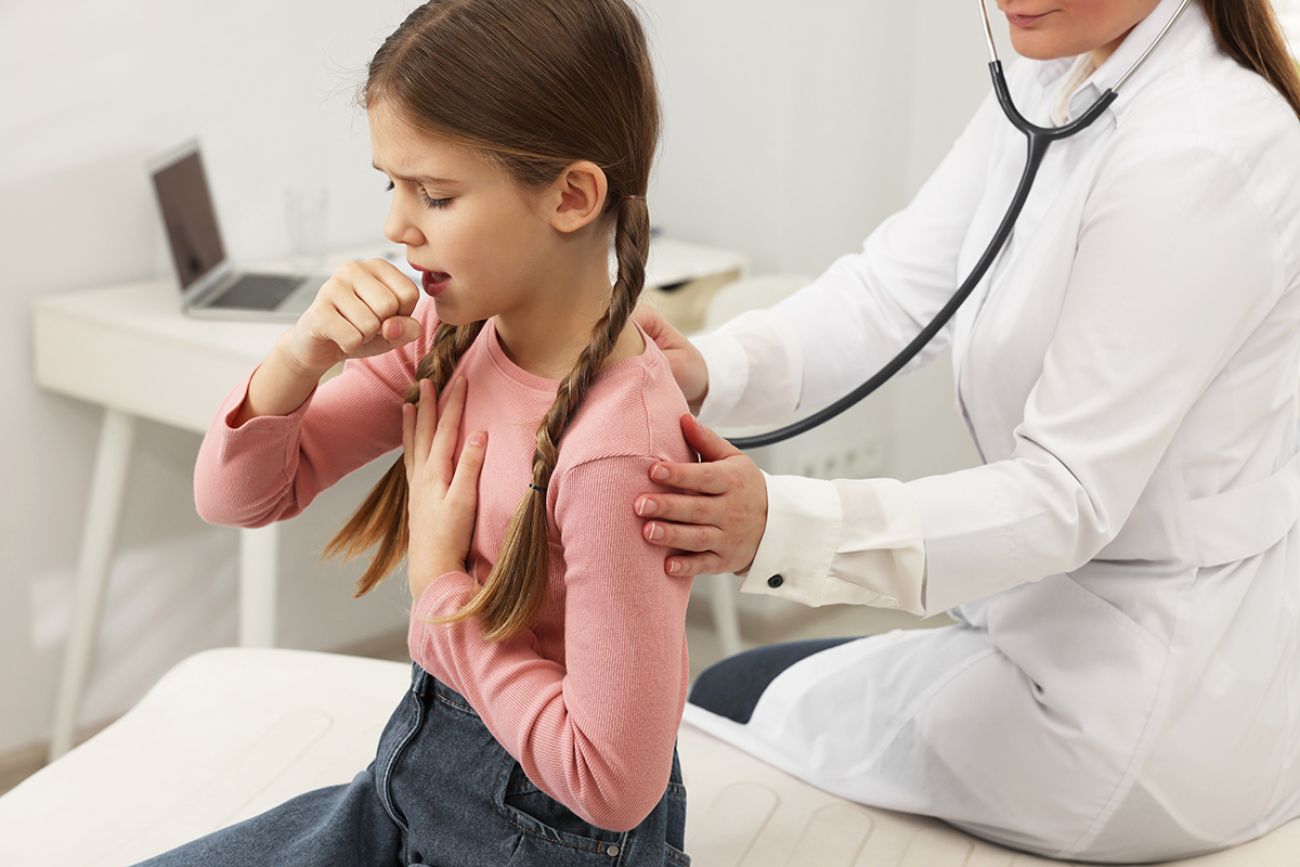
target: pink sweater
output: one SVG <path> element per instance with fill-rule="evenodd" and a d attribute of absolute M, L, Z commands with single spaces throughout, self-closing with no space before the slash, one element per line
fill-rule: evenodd
<path fill-rule="evenodd" d="M 532 629 L 502 643 L 487 643 L 477 619 L 440 627 L 419 621 L 459 609 L 491 569 L 509 519 L 527 488 L 536 427 L 552 402 L 558 382 L 530 374 L 509 361 L 490 321 L 458 365 L 469 384 L 463 433 L 485 428 L 490 434 L 480 486 L 476 528 L 467 569 L 438 577 L 415 604 L 408 633 L 411 658 L 470 702 L 491 732 L 537 786 L 598 827 L 619 831 L 637 826 L 658 802 L 666 786 L 689 677 L 684 620 L 691 582 L 663 574 L 663 551 L 644 542 L 633 504 L 636 493 L 655 489 L 646 472 L 655 460 L 692 460 L 677 423 L 686 406 L 663 355 L 650 339 L 643 355 L 618 361 L 601 372 L 562 440 L 557 467 L 547 493 L 552 537 L 548 594 Z M 297 516 L 323 490 L 357 468 L 400 447 L 402 400 L 437 326 L 430 299 L 422 298 L 413 315 L 425 324 L 423 337 L 392 353 L 345 364 L 342 374 L 322 384 L 289 416 L 259 416 L 235 430 L 230 424 L 247 393 L 252 374 L 225 399 L 202 442 L 195 471 L 196 509 L 205 522 L 253 528 Z"/>

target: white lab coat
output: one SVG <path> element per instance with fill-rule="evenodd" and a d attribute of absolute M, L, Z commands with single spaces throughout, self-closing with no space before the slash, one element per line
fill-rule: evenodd
<path fill-rule="evenodd" d="M 1218 51 L 1202 8 L 1195 2 L 1106 113 L 1086 132 L 1051 147 L 1013 238 L 982 285 L 916 365 L 951 345 L 959 408 L 985 463 L 977 468 L 912 481 L 769 478 L 769 525 L 743 589 L 819 604 L 845 602 L 895 607 L 926 615 L 952 608 L 959 625 L 864 638 L 802 661 L 774 680 L 743 727 L 690 705 L 687 720 L 837 795 L 864 803 L 941 817 L 977 834 L 1046 855 L 1134 861 L 1191 854 L 1245 841 L 1300 813 L 1300 475 L 1297 471 L 1297 380 L 1300 364 L 1300 123 L 1279 93 Z M 1009 202 L 1024 161 L 1025 142 L 990 97 L 915 200 L 811 285 L 770 311 L 748 314 L 700 341 L 712 382 L 702 418 L 713 425 L 779 424 L 846 392 L 896 353 L 949 297 L 982 250 Z M 1018 61 L 1008 75 L 1022 113 L 1042 126 L 1080 113 L 1148 47 L 1177 4 L 1164 0 L 1089 77 L 1086 60 Z"/>

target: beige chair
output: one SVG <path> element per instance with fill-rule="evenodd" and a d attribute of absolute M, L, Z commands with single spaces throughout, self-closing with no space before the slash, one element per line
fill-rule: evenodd
<path fill-rule="evenodd" d="M 113 867 L 130 864 L 267 809 L 312 788 L 347 782 L 371 760 L 383 724 L 409 684 L 409 664 L 295 650 L 230 648 L 201 652 L 177 664 L 123 717 L 0 798 L 0 865 L 7 867 Z M 845 802 L 801 782 L 685 725 L 678 738 L 688 796 L 687 850 L 697 867 L 1024 867 L 1053 863 L 975 840 L 933 820 L 880 811 Z M 1177 863 L 1189 867 L 1294 867 L 1300 860 L 1299 821 L 1238 849 Z"/>

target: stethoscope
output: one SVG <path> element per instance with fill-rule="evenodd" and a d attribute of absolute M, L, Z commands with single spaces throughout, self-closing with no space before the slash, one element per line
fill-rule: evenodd
<path fill-rule="evenodd" d="M 1027 199 L 1048 147 L 1052 142 L 1069 138 L 1090 126 L 1114 101 L 1118 91 L 1147 59 L 1165 37 L 1192 0 L 1183 0 L 1151 45 L 1111 88 L 1107 89 L 1083 115 L 1066 125 L 1050 128 L 1036 126 L 1022 116 L 1012 101 L 993 38 L 985 0 L 978 0 L 990 59 L 989 66 L 996 95 L 1009 121 L 1028 138 L 1028 157 L 1015 195 L 993 238 L 967 278 L 930 323 L 896 356 L 871 378 L 832 404 L 790 425 L 767 433 L 731 439 L 732 444 L 741 449 L 751 449 L 778 443 L 814 429 L 855 405 L 894 376 L 942 329 L 983 278 L 987 270 L 1008 241 L 1016 221 Z"/>

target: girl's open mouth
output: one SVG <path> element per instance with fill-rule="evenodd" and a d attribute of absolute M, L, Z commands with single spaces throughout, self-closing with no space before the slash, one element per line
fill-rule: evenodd
<path fill-rule="evenodd" d="M 446 287 L 450 281 L 450 275 L 443 272 L 427 272 L 422 272 L 422 286 L 424 291 L 429 295 L 436 298 Z"/>

